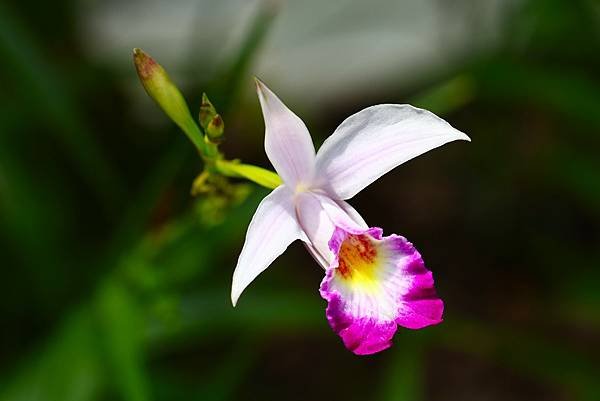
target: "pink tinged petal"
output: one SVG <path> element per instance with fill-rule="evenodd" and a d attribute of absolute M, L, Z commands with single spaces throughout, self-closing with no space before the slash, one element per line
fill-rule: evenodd
<path fill-rule="evenodd" d="M 341 338 L 346 348 L 358 355 L 367 355 L 376 353 L 389 348 L 392 344 L 392 339 L 397 329 L 397 324 L 392 321 L 380 321 L 370 318 L 356 318 L 344 311 L 345 307 L 345 302 L 339 294 L 334 293 L 329 296 L 327 310 L 326 312 L 327 318 L 332 328 Z"/>
<path fill-rule="evenodd" d="M 309 253 L 322 268 L 326 270 L 329 265 L 329 263 L 321 253 L 307 240 L 306 241 L 304 245 Z"/>
<path fill-rule="evenodd" d="M 320 289 L 321 296 L 328 301 L 326 316 L 332 328 L 342 339 L 346 347 L 357 354 L 371 354 L 389 348 L 398 325 L 414 329 L 440 323 L 442 319 L 443 303 L 436 295 L 431 274 L 425 267 L 418 251 L 403 237 L 395 235 L 383 237 L 381 229 L 373 228 L 366 230 L 350 232 L 337 227 L 331 239 L 330 246 L 335 258 L 327 272 Z"/>
<path fill-rule="evenodd" d="M 319 198 L 310 192 L 305 192 L 297 195 L 295 200 L 296 208 L 296 214 L 298 221 L 308 240 L 307 248 L 316 260 L 326 269 L 333 259 L 333 254 L 329 248 L 328 243 L 334 231 L 335 226 L 325 211 Z"/>
<path fill-rule="evenodd" d="M 336 201 L 332 199 L 327 195 L 319 194 L 314 194 L 319 200 L 323 208 L 336 227 L 340 227 L 351 232 L 362 232 L 369 227 L 357 211 L 344 201 Z"/>
<path fill-rule="evenodd" d="M 349 199 L 393 168 L 411 159 L 448 142 L 456 140 L 470 140 L 468 136 L 452 127 L 447 122 L 430 112 L 407 105 L 383 104 L 367 108 L 347 118 L 325 142 L 319 150 L 316 159 L 317 176 L 325 178 L 320 184 L 339 199 Z"/>
<path fill-rule="evenodd" d="M 341 200 L 336 200 L 335 202 L 339 205 L 354 222 L 360 227 L 364 229 L 365 229 L 369 228 L 367 223 L 366 222 L 362 217 L 350 204 L 345 201 Z"/>
<path fill-rule="evenodd" d="M 299 182 L 307 184 L 312 181 L 314 174 L 315 150 L 309 133 L 303 121 L 290 110 L 285 105 L 266 85 L 257 79 L 256 82 L 257 90 L 265 122 L 265 148 L 267 156 L 282 179 L 293 190 Z"/>
<path fill-rule="evenodd" d="M 343 201 L 334 201 L 327 196 L 320 193 L 308 192 L 304 192 L 296 195 L 296 214 L 301 227 L 306 235 L 308 241 L 307 248 L 311 254 L 324 269 L 328 268 L 333 259 L 333 254 L 330 249 L 329 242 L 334 232 L 336 226 L 344 227 L 344 229 L 351 231 L 358 231 L 362 232 L 367 227 L 362 218 L 350 205 Z"/>
<path fill-rule="evenodd" d="M 234 306 L 244 289 L 278 257 L 294 240 L 304 238 L 304 235 L 296 219 L 293 203 L 293 193 L 285 186 L 279 186 L 261 201 L 249 225 L 245 242 L 240 255 L 233 276 L 231 298 Z"/>
<path fill-rule="evenodd" d="M 395 321 L 401 326 L 411 329 L 418 329 L 437 324 L 441 322 L 444 308 L 443 301 L 437 297 L 434 285 L 433 275 L 425 266 L 423 261 L 418 251 L 403 237 L 396 237 L 396 245 L 399 249 L 399 252 L 409 255 L 405 263 L 404 268 L 407 275 L 408 290 L 402 297 L 399 310 L 399 315 Z"/>

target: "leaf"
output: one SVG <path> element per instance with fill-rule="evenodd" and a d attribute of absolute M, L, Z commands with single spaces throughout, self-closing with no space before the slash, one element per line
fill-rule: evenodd
<path fill-rule="evenodd" d="M 240 90 L 248 72 L 249 67 L 251 66 L 265 40 L 278 12 L 278 2 L 263 0 L 260 4 L 248 31 L 245 35 L 245 39 L 237 52 L 227 65 L 223 66 L 222 70 L 224 73 L 220 74 L 215 83 L 218 89 L 210 92 L 216 94 L 220 111 L 222 115 L 227 115 L 240 94 Z"/>
<path fill-rule="evenodd" d="M 96 400 L 98 391 L 104 384 L 106 375 L 98 350 L 96 340 L 97 336 L 93 320 L 87 308 L 81 308 L 66 321 L 64 325 L 41 351 L 32 353 L 31 359 L 24 360 L 21 368 L 8 384 L 0 388 L 0 401 L 88 401 Z"/>
<path fill-rule="evenodd" d="M 404 331 L 396 335 L 394 347 L 389 351 L 392 355 L 388 367 L 384 371 L 381 386 L 382 390 L 379 399 L 381 401 L 418 401 L 424 399 L 424 355 L 423 332 L 406 332 Z"/>
<path fill-rule="evenodd" d="M 5 79 L 18 88 L 18 92 L 35 118 L 42 120 L 52 128 L 39 131 L 40 135 L 46 132 L 54 136 L 65 146 L 69 156 L 77 166 L 77 170 L 86 180 L 99 199 L 103 200 L 108 212 L 114 211 L 121 196 L 125 190 L 123 183 L 99 144 L 93 132 L 82 118 L 82 113 L 77 104 L 77 100 L 71 97 L 62 76 L 42 55 L 42 49 L 28 33 L 26 28 L 3 1 L 0 5 L 0 58 L 10 75 Z"/>
<path fill-rule="evenodd" d="M 141 311 L 123 286 L 112 282 L 107 284 L 102 288 L 97 303 L 97 308 L 100 321 L 101 338 L 106 351 L 106 355 L 111 377 L 125 401 L 146 401 L 150 399 L 150 393 L 148 381 L 145 373 L 143 357 L 144 353 L 143 332 L 145 323 L 142 317 Z"/>
<path fill-rule="evenodd" d="M 442 115 L 447 114 L 453 111 L 461 108 L 473 98 L 475 94 L 475 83 L 471 77 L 464 75 L 460 75 L 431 88 L 423 92 L 412 99 L 409 103 L 421 108 L 429 110 L 437 114 Z"/>

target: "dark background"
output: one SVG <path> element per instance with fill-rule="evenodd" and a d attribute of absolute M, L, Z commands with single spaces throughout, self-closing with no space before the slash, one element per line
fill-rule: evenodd
<path fill-rule="evenodd" d="M 274 75 L 260 62 L 271 53 L 262 46 L 286 28 L 270 29 L 290 3 L 258 2 L 238 43 L 222 61 L 196 48 L 176 62 L 160 56 L 171 44 L 135 43 L 115 61 L 94 49 L 83 13 L 92 2 L 0 3 L 0 400 L 343 400 L 600 400 L 600 137 L 600 7 L 596 1 L 529 0 L 509 3 L 494 43 L 456 56 L 448 63 L 405 79 L 389 71 L 385 76 L 365 70 L 343 93 L 279 89 L 289 82 L 324 80 L 319 64 L 345 56 L 343 50 L 314 61 L 315 68 L 300 76 Z M 270 168 L 262 147 L 263 121 L 252 88 L 252 75 L 259 74 L 306 122 L 319 145 L 346 116 L 375 103 L 410 103 L 432 110 L 472 137 L 472 143 L 454 142 L 396 168 L 350 201 L 371 225 L 407 236 L 423 255 L 446 307 L 444 324 L 419 331 L 399 330 L 392 349 L 370 357 L 356 357 L 345 349 L 324 318 L 325 303 L 317 294 L 322 272 L 300 244 L 295 244 L 246 290 L 235 310 L 229 303 L 230 280 L 249 219 L 266 190 L 240 183 L 236 197 L 188 195 L 191 182 L 202 166 L 189 142 L 145 96 L 135 74 L 129 49 L 141 45 L 171 72 L 195 112 L 205 90 L 225 116 L 227 140 L 222 147 L 227 156 Z M 143 3 L 107 2 L 114 9 L 140 7 L 137 18 L 159 26 L 161 21 L 144 13 Z M 476 1 L 455 2 L 477 20 Z M 442 16 L 453 11 L 439 1 L 436 9 Z M 195 34 L 200 39 L 212 33 L 201 27 Z M 487 28 L 473 24 L 471 36 Z"/>

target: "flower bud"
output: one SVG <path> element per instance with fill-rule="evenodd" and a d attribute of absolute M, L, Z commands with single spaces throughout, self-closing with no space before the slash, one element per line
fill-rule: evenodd
<path fill-rule="evenodd" d="M 211 142 L 215 143 L 219 142 L 222 138 L 224 130 L 224 123 L 220 115 L 216 114 L 210 121 L 205 129 L 206 135 Z"/>
<path fill-rule="evenodd" d="M 149 55 L 139 48 L 133 49 L 133 59 L 141 82 L 147 93 L 161 108 L 186 134 L 199 150 L 203 149 L 203 141 L 201 133 L 190 113 L 189 109 L 181 93 L 171 80 L 163 67 L 159 64 Z"/>
<path fill-rule="evenodd" d="M 210 123 L 217 113 L 216 109 L 210 101 L 204 92 L 202 96 L 202 101 L 199 114 L 199 119 L 201 127 L 206 131 Z"/>

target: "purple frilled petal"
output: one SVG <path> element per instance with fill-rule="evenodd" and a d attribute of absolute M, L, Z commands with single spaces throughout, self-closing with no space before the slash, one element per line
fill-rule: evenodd
<path fill-rule="evenodd" d="M 419 253 L 404 237 L 393 235 L 382 238 L 382 230 L 378 228 L 350 231 L 337 227 L 329 243 L 330 248 L 335 256 L 335 260 L 328 269 L 320 287 L 321 296 L 328 301 L 326 316 L 332 328 L 342 339 L 346 347 L 357 355 L 372 354 L 390 347 L 398 325 L 408 328 L 416 329 L 442 322 L 443 303 L 436 295 L 431 272 L 426 269 Z"/>

